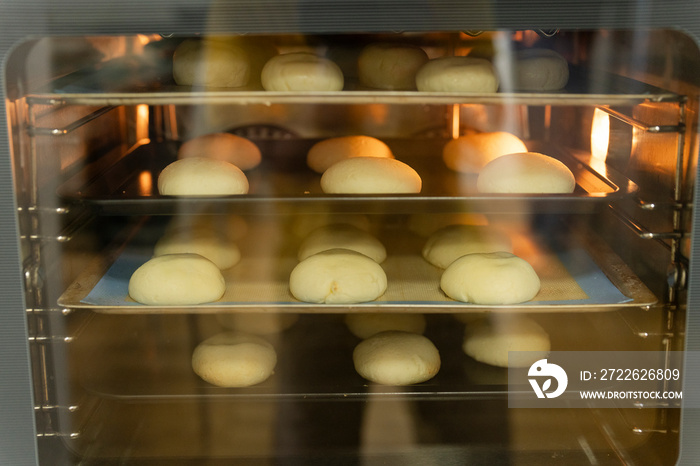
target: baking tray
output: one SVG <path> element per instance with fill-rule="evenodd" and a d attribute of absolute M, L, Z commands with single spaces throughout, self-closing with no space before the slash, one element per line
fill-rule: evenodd
<path fill-rule="evenodd" d="M 292 238 L 283 225 L 271 220 L 259 222 L 253 219 L 246 237 L 238 242 L 242 255 L 241 262 L 223 273 L 228 287 L 220 301 L 193 306 L 150 306 L 134 302 L 128 295 L 128 282 L 134 270 L 151 257 L 153 246 L 161 233 L 158 228 L 145 228 L 129 243 L 105 256 L 79 277 L 59 299 L 58 304 L 66 308 L 83 308 L 105 313 L 173 313 L 237 311 L 246 312 L 266 312 L 339 313 L 354 311 L 453 313 L 458 312 L 591 312 L 653 305 L 657 299 L 603 243 L 585 245 L 569 236 L 562 238 L 546 235 L 511 232 L 515 253 L 529 262 L 541 278 L 541 290 L 531 302 L 509 305 L 480 305 L 455 301 L 444 295 L 439 286 L 442 270 L 422 259 L 421 252 L 425 238 L 404 229 L 389 228 L 376 234 L 387 248 L 388 258 L 381 264 L 387 275 L 388 287 L 383 296 L 372 302 L 352 304 L 311 304 L 298 301 L 291 295 L 288 285 L 289 275 L 298 262 L 296 255 L 299 241 Z"/>
<path fill-rule="evenodd" d="M 149 143 L 136 147 L 106 169 L 96 172 L 90 166 L 59 187 L 58 194 L 65 202 L 84 204 L 103 214 L 123 215 L 144 214 L 142 215 L 192 213 L 210 210 L 230 209 L 242 214 L 265 211 L 270 213 L 325 212 L 331 210 L 339 212 L 396 213 L 455 211 L 499 212 L 588 213 L 605 206 L 609 203 L 637 192 L 637 185 L 608 166 L 599 171 L 589 164 L 590 154 L 557 148 L 547 148 L 545 152 L 564 162 L 574 174 L 577 184 L 572 194 L 484 194 L 476 191 L 476 175 L 455 173 L 445 166 L 441 157 L 442 148 L 447 141 L 440 139 L 392 139 L 386 140 L 397 158 L 414 168 L 422 178 L 423 188 L 420 194 L 357 195 L 325 194 L 320 187 L 320 175 L 308 168 L 305 161 L 306 154 L 317 139 L 287 139 L 275 141 L 255 141 L 263 154 L 263 163 L 246 173 L 251 187 L 248 195 L 186 198 L 158 195 L 157 178 L 163 168 L 176 160 L 178 142 Z"/>

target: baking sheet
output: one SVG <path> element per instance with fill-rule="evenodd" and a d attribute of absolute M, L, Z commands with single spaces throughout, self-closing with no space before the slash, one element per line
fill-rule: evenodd
<path fill-rule="evenodd" d="M 288 283 L 289 275 L 298 262 L 293 248 L 281 248 L 241 243 L 242 259 L 237 265 L 223 272 L 227 284 L 224 296 L 217 302 L 188 307 L 176 306 L 149 306 L 134 302 L 128 295 L 128 282 L 131 274 L 151 257 L 152 251 L 148 241 L 137 241 L 127 246 L 116 255 L 113 262 L 101 273 L 87 273 L 69 288 L 59 301 L 60 306 L 72 308 L 89 308 L 104 312 L 124 313 L 135 312 L 190 312 L 194 310 L 209 312 L 228 310 L 265 311 L 271 309 L 294 312 L 343 312 L 356 308 L 375 308 L 422 312 L 487 311 L 510 312 L 516 310 L 531 312 L 552 311 L 562 309 L 575 312 L 589 312 L 629 306 L 652 305 L 657 299 L 633 275 L 624 273 L 624 268 L 608 254 L 607 258 L 610 269 L 604 271 L 581 245 L 552 250 L 537 239 L 522 235 L 514 237 L 514 252 L 532 265 L 540 277 L 542 289 L 531 302 L 509 305 L 480 305 L 455 301 L 447 297 L 441 290 L 439 285 L 442 269 L 433 266 L 423 259 L 420 253 L 424 239 L 406 232 L 398 235 L 379 236 L 385 245 L 390 245 L 387 259 L 381 264 L 387 275 L 388 286 L 384 295 L 375 301 L 348 305 L 311 304 L 298 301 L 289 292 Z"/>

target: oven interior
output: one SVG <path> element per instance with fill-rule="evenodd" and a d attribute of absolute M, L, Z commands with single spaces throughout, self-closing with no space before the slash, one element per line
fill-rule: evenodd
<path fill-rule="evenodd" d="M 683 349 L 692 190 L 697 160 L 697 75 L 700 55 L 694 41 L 677 31 L 601 31 L 527 31 L 248 36 L 253 40 L 274 44 L 280 53 L 306 49 L 336 60 L 346 77 L 346 89 L 335 93 L 270 94 L 260 89 L 203 89 L 176 85 L 172 79 L 172 53 L 183 36 L 47 37 L 18 44 L 6 63 L 7 104 L 25 283 L 40 454 L 50 464 L 195 464 L 465 464 L 541 464 L 546 461 L 588 464 L 674 464 L 679 448 L 679 406 L 631 409 L 508 409 L 507 370 L 474 361 L 461 350 L 464 331 L 474 317 L 495 319 L 514 314 L 530 316 L 549 333 L 553 351 L 671 351 Z M 519 305 L 508 309 L 437 303 L 423 297 L 420 250 L 427 237 L 440 226 L 455 223 L 489 223 L 510 230 L 524 250 L 582 251 L 627 299 L 616 303 Z M 126 250 L 148 251 L 170 222 L 204 217 L 233 220 L 243 259 L 234 276 L 251 291 L 238 305 L 168 307 L 85 304 L 85 295 Z M 363 45 L 378 41 L 405 42 L 420 46 L 431 56 L 481 54 L 504 64 L 515 47 L 546 47 L 560 52 L 570 64 L 570 81 L 562 91 L 464 95 L 368 90 L 357 85 L 356 58 Z M 386 246 L 402 298 L 342 307 L 281 302 L 300 241 L 314 225 L 359 217 Z M 440 155 L 446 142 L 465 133 L 508 130 L 525 141 L 529 149 L 562 159 L 576 175 L 577 189 L 572 196 L 480 196 L 472 190 L 474 180 L 446 169 Z M 442 366 L 436 378 L 422 384 L 394 387 L 368 383 L 353 369 L 352 352 L 360 340 L 349 332 L 343 318 L 353 312 L 424 314 L 427 335 L 440 351 Z M 306 151 L 319 139 L 364 133 L 386 141 L 396 156 L 420 172 L 424 190 L 416 196 L 326 196 L 319 189 L 319 177 L 305 166 Z M 263 163 L 249 174 L 251 195 L 215 199 L 175 199 L 157 195 L 157 176 L 184 141 L 212 132 L 228 132 L 252 139 L 262 151 Z M 201 380 L 191 369 L 192 351 L 205 339 L 230 327 L 232 317 L 241 315 L 272 328 L 264 334 L 279 356 L 273 377 L 249 388 L 218 388 Z"/>

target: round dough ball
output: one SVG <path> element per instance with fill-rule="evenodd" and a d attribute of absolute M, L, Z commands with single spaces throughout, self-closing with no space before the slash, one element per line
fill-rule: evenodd
<path fill-rule="evenodd" d="M 433 343 L 423 335 L 399 331 L 386 331 L 374 335 L 358 344 L 353 351 L 353 360 L 355 368 L 359 375 L 368 380 L 376 383 L 388 385 L 409 385 L 423 382 L 432 378 L 438 373 L 441 363 L 439 352 Z"/>
<path fill-rule="evenodd" d="M 512 253 L 512 243 L 509 237 L 501 231 L 487 226 L 458 224 L 450 225 L 440 229 L 428 238 L 422 250 L 422 255 L 429 263 L 443 269 L 448 267 L 456 260 L 464 255 L 476 253 L 487 253 L 503 251 Z"/>
<path fill-rule="evenodd" d="M 234 195 L 247 194 L 249 187 L 248 180 L 242 170 L 230 163 L 219 160 L 215 160 L 195 157 L 175 161 L 164 168 L 158 178 L 158 190 L 161 195 L 184 196 L 203 196 Z"/>
<path fill-rule="evenodd" d="M 527 152 L 527 146 L 516 136 L 507 132 L 487 132 L 466 135 L 451 140 L 444 146 L 442 156 L 447 167 L 457 172 L 474 174 L 478 173 L 488 163 L 496 158 L 506 154 Z"/>
<path fill-rule="evenodd" d="M 262 69 L 267 61 L 279 53 L 273 41 L 269 37 L 246 35 L 236 35 L 234 36 L 208 36 L 207 40 L 221 42 L 229 46 L 233 46 L 241 48 L 246 52 L 250 65 L 250 79 L 249 84 L 255 83 L 260 84 L 260 77 Z"/>
<path fill-rule="evenodd" d="M 295 298 L 304 302 L 334 304 L 346 304 L 366 302 L 374 300 L 383 295 L 387 286 L 387 277 L 381 266 L 367 256 L 357 252 L 343 249 L 334 249 L 315 254 L 300 262 L 293 270 L 290 275 L 290 291 Z"/>
<path fill-rule="evenodd" d="M 188 39 L 180 44 L 176 49 L 173 56 L 173 76 L 176 83 L 180 85 L 193 85 L 217 87 L 238 87 L 245 86 L 250 78 L 250 65 L 247 53 L 240 47 L 220 41 Z"/>
<path fill-rule="evenodd" d="M 497 305 L 521 303 L 533 299 L 540 290 L 540 281 L 537 274 L 529 263 L 523 259 L 508 252 L 470 254 L 463 256 L 456 260 L 444 271 L 440 282 L 440 286 L 447 296 L 458 301 L 487 305 Z"/>
<path fill-rule="evenodd" d="M 341 69 L 332 61 L 307 52 L 295 52 L 275 56 L 266 63 L 262 70 L 261 79 L 264 89 L 268 91 L 339 91 L 343 89 L 344 79 Z"/>
<path fill-rule="evenodd" d="M 569 168 L 558 160 L 540 153 L 526 152 L 525 153 L 509 154 L 500 157 L 488 163 L 482 170 L 477 179 L 477 191 L 485 193 L 572 193 L 576 185 L 575 177 Z"/>
<path fill-rule="evenodd" d="M 332 165 L 342 160 L 357 157 L 370 157 L 389 158 L 393 160 L 394 156 L 390 148 L 382 141 L 373 137 L 360 135 L 331 138 L 323 140 L 313 145 L 307 155 L 307 165 L 313 170 L 318 173 L 323 173 Z"/>
<path fill-rule="evenodd" d="M 333 224 L 316 229 L 303 240 L 298 251 L 298 259 L 302 261 L 312 255 L 331 249 L 347 249 L 361 253 L 369 257 L 377 263 L 383 262 L 386 258 L 386 250 L 383 244 L 375 237 L 369 233 L 357 227 L 347 224 Z"/>
<path fill-rule="evenodd" d="M 559 54 L 553 50 L 545 49 L 526 49 L 518 52 L 515 57 L 515 81 L 516 89 L 530 91 L 546 91 L 559 90 L 565 87 L 569 78 L 569 69 L 567 61 Z"/>
<path fill-rule="evenodd" d="M 500 367 L 528 367 L 538 360 L 545 358 L 550 350 L 550 339 L 548 334 L 541 326 L 531 319 L 523 316 L 506 315 L 493 317 L 467 324 L 462 348 L 467 355 L 482 363 Z M 509 362 L 509 351 L 534 352 L 530 354 L 512 354 Z"/>
<path fill-rule="evenodd" d="M 149 305 L 191 305 L 207 303 L 216 301 L 222 297 L 226 288 L 225 281 L 219 269 L 214 263 L 203 257 L 195 254 L 175 254 L 156 257 L 151 259 L 139 267 L 130 278 L 128 288 L 130 297 L 137 302 Z"/>
<path fill-rule="evenodd" d="M 245 171 L 254 168 L 260 164 L 261 160 L 261 153 L 258 147 L 251 141 L 245 138 L 228 133 L 213 133 L 197 137 L 183 143 L 178 150 L 178 158 L 181 159 L 192 157 L 197 157 L 213 159 L 225 161 L 230 163 Z"/>
<path fill-rule="evenodd" d="M 258 336 L 235 332 L 225 332 L 213 336 L 200 343 L 195 349 L 192 356 L 192 367 L 195 373 L 205 381 L 220 387 L 245 387 L 257 384 L 266 380 L 273 374 L 277 359 L 276 351 L 271 344 Z"/>
<path fill-rule="evenodd" d="M 406 164 L 395 159 L 366 157 L 361 157 L 343 160 L 334 164 L 325 171 L 321 178 L 321 188 L 326 193 L 359 194 L 417 193 L 421 192 L 422 180 L 415 170 Z"/>
<path fill-rule="evenodd" d="M 198 230 L 187 231 L 183 230 L 167 233 L 156 242 L 154 249 L 154 257 L 172 254 L 179 254 L 188 253 L 200 255 L 214 263 L 219 269 L 224 270 L 232 267 L 239 262 L 241 256 L 239 248 L 233 242 L 224 240 L 212 230 L 196 229 Z"/>
<path fill-rule="evenodd" d="M 263 313 L 217 313 L 216 317 L 219 323 L 223 326 L 230 329 L 258 335 L 268 335 L 282 332 L 292 326 L 299 318 L 298 314 L 280 313 L 273 314 Z"/>
<path fill-rule="evenodd" d="M 360 83 L 371 88 L 390 90 L 416 90 L 416 75 L 419 69 L 428 62 L 428 56 L 422 48 L 407 44 L 380 43 L 367 45 L 362 51 L 358 59 L 358 70 Z"/>
<path fill-rule="evenodd" d="M 422 92 L 453 92 L 476 93 L 490 93 L 498 91 L 499 81 L 490 62 L 485 59 L 460 56 L 451 56 L 432 59 L 419 70 L 416 76 L 417 89 Z"/>
<path fill-rule="evenodd" d="M 350 313 L 345 316 L 345 322 L 349 330 L 357 337 L 361 339 L 366 339 L 378 333 L 392 330 L 408 332 L 418 334 L 424 333 L 426 326 L 426 320 L 424 314 L 419 314 L 407 313 L 403 314 L 387 313 Z"/>

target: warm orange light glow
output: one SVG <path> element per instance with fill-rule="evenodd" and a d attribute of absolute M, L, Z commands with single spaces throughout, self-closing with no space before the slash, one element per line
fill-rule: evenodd
<path fill-rule="evenodd" d="M 136 107 L 136 138 L 138 142 L 144 143 L 148 142 L 149 130 L 149 109 L 148 105 L 143 104 Z"/>
<path fill-rule="evenodd" d="M 607 156 L 610 136 L 610 122 L 609 115 L 600 109 L 596 109 L 594 113 L 591 132 L 591 152 L 593 157 L 600 160 L 605 160 Z"/>
<path fill-rule="evenodd" d="M 452 134 L 452 138 L 455 139 L 460 136 L 460 106 L 457 104 L 453 104 L 452 126 L 451 130 Z"/>
<path fill-rule="evenodd" d="M 142 171 L 139 175 L 139 195 L 144 196 L 148 196 L 152 195 L 153 183 L 152 174 L 148 171 Z"/>

